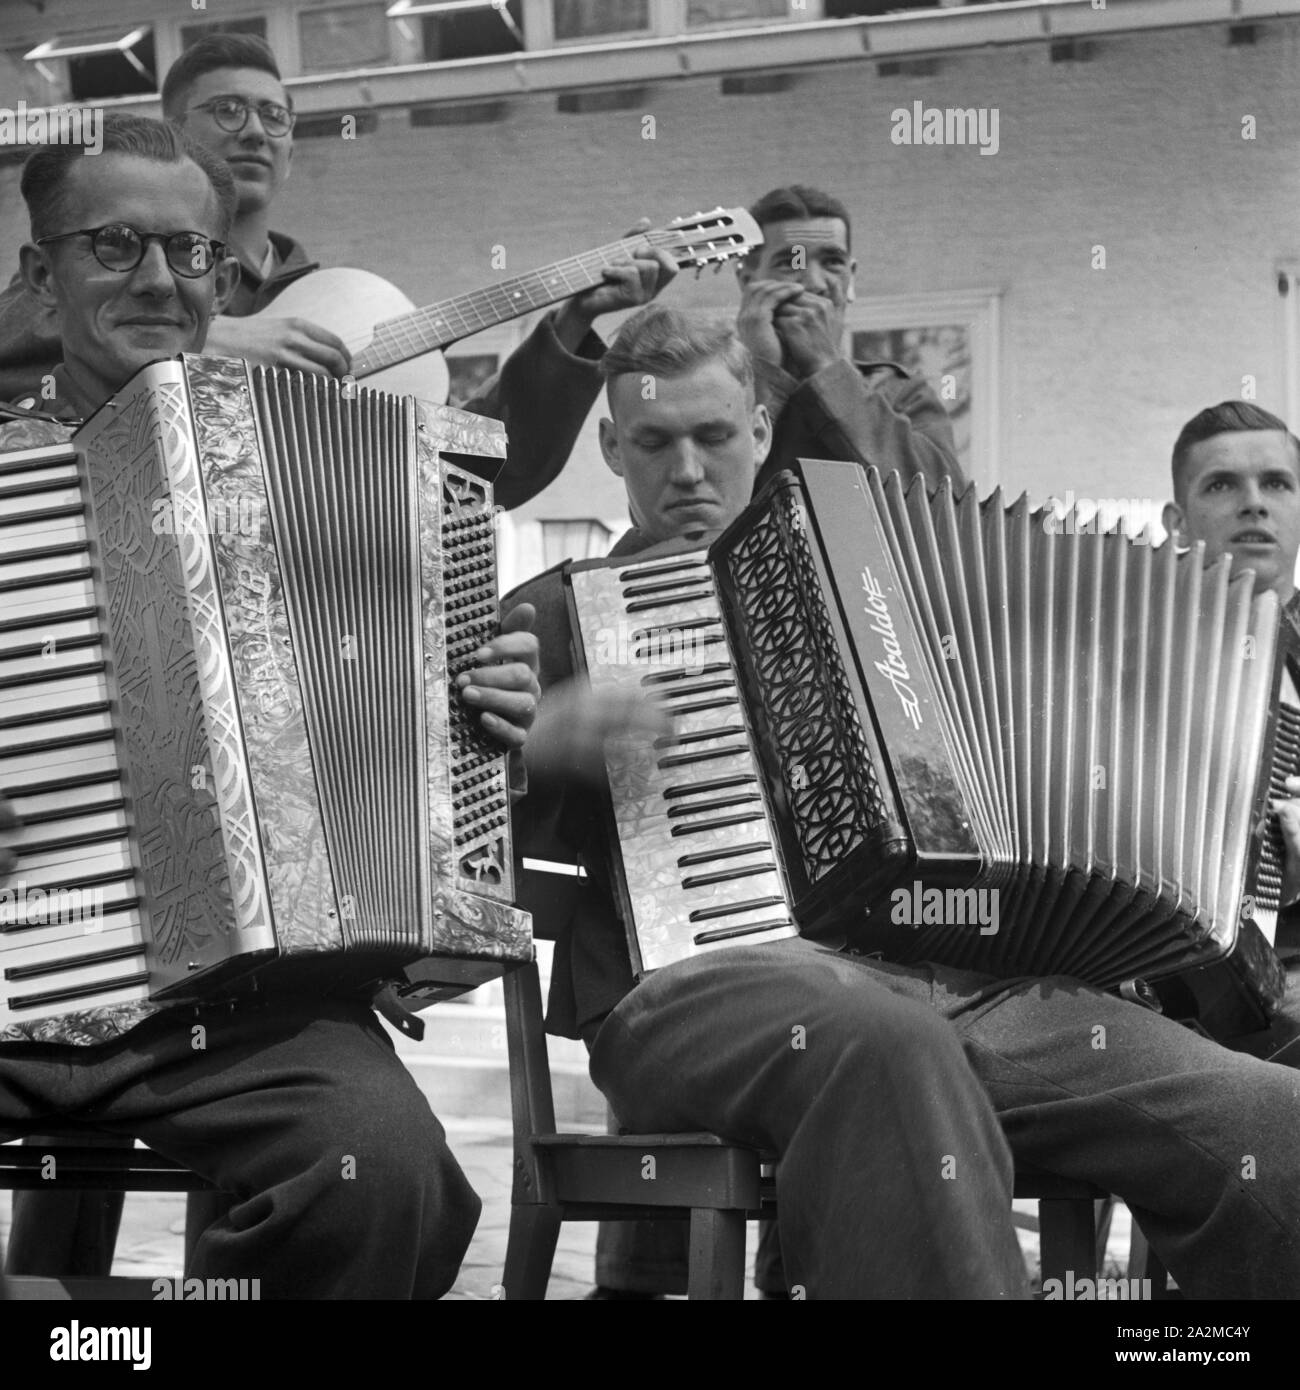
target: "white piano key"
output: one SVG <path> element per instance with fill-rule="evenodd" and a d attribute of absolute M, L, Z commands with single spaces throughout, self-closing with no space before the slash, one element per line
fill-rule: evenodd
<path fill-rule="evenodd" d="M 61 676 L 48 680 L 18 684 L 5 688 L 3 684 L 4 671 L 0 669 L 0 720 L 45 716 L 44 723 L 58 719 L 60 711 L 109 699 L 107 682 L 103 672 L 94 672 Z"/>
<path fill-rule="evenodd" d="M 99 711 L 76 716 L 64 714 L 46 723 L 33 724 L 1 731 L 8 751 L 12 750 L 15 756 L 22 757 L 31 746 L 52 738 L 67 739 L 85 734 L 111 734 L 112 726 L 109 711 Z M 0 778 L 6 775 L 8 767 L 7 759 L 0 756 Z"/>
<path fill-rule="evenodd" d="M 0 681 L 21 676 L 59 676 L 70 668 L 101 659 L 104 645 L 100 642 L 72 644 L 73 640 L 89 636 L 97 636 L 91 623 L 85 622 L 74 626 L 70 624 L 64 629 L 49 629 L 34 638 L 40 649 L 22 658 L 9 653 L 19 645 L 15 643 L 8 653 L 0 643 Z M 34 645 L 30 637 L 26 645 Z"/>
<path fill-rule="evenodd" d="M 81 492 L 74 480 L 47 491 L 20 493 L 16 495 L 4 495 L 5 480 L 0 480 L 0 524 L 10 518 L 29 518 L 33 513 L 82 504 Z"/>
<path fill-rule="evenodd" d="M 44 751 L 24 754 L 15 751 L 15 745 L 0 742 L 0 790 L 10 794 L 18 787 L 38 785 L 78 776 L 95 776 L 108 771 L 120 772 L 115 743 L 110 736 L 101 741 L 92 744 L 50 749 Z"/>

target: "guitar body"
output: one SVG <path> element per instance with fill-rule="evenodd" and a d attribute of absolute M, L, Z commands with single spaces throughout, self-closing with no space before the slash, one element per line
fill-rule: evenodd
<path fill-rule="evenodd" d="M 402 291 L 379 276 L 360 269 L 332 268 L 316 271 L 290 284 L 273 302 L 253 317 L 270 318 L 296 317 L 307 319 L 336 334 L 355 355 L 371 340 L 376 324 L 411 313 L 416 307 Z M 441 352 L 433 351 L 356 378 L 364 386 L 442 404 L 448 400 L 449 373 Z"/>

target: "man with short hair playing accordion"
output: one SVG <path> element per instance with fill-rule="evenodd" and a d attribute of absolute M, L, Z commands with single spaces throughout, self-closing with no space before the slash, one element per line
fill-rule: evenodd
<path fill-rule="evenodd" d="M 1227 401 L 1201 411 L 1184 425 L 1173 448 L 1171 462 L 1174 499 L 1164 507 L 1163 524 L 1178 545 L 1204 542 L 1207 565 L 1230 554 L 1233 570 L 1253 569 L 1256 594 L 1272 589 L 1282 602 L 1282 620 L 1300 633 L 1300 596 L 1295 585 L 1297 555 L 1300 550 L 1300 444 L 1281 419 L 1251 402 Z M 1227 1045 L 1285 1065 L 1300 1067 L 1300 778 L 1291 777 L 1287 785 L 1293 797 L 1276 805 L 1287 850 L 1287 875 L 1283 883 L 1275 949 L 1287 968 L 1287 989 L 1281 1008 L 1267 1029 L 1231 1039 Z"/>
<path fill-rule="evenodd" d="M 474 1230 L 481 1204 L 447 1145 L 445 1133 L 366 1002 L 286 990 L 213 1006 L 130 1005 L 15 1026 L 0 1037 L 0 1129 L 7 1138 L 70 1123 L 137 1138 L 234 1195 L 234 1208 L 205 1231 L 197 1246 L 190 1275 L 258 1279 L 264 1297 L 438 1298 L 451 1286 Z M 33 240 L 22 249 L 23 272 L 34 294 L 58 315 L 65 349 L 58 394 L 64 424 L 27 415 L 0 431 L 0 448 L 58 439 L 151 361 L 201 349 L 211 315 L 231 291 L 237 264 L 223 252 L 235 194 L 227 167 L 164 123 L 116 114 L 105 116 L 103 152 L 88 160 L 76 147 L 51 147 L 32 156 L 24 170 L 23 191 L 31 213 Z M 521 748 L 536 705 L 536 646 L 526 613 L 493 640 L 463 692 L 490 735 L 512 751 Z"/>
<path fill-rule="evenodd" d="M 1300 1161 L 1293 1142 L 1300 1116 L 1300 1081 L 1293 1072 L 1236 1054 L 1140 1006 L 1067 978 L 1005 980 L 940 966 L 897 966 L 797 939 L 710 951 L 664 966 L 636 983 L 605 871 L 609 830 L 595 818 L 591 794 L 565 794 L 565 785 L 603 773 L 603 749 L 610 738 L 647 738 L 647 712 L 631 701 L 591 698 L 558 660 L 567 624 L 554 571 L 515 592 L 538 606 L 544 656 L 542 709 L 530 743 L 531 793 L 517 808 L 520 841 L 558 835 L 587 867 L 590 881 L 556 951 L 548 1026 L 590 1043 L 592 1075 L 625 1125 L 648 1132 L 705 1130 L 776 1155 L 779 1221 L 790 1286 L 810 1298 L 951 1298 L 1024 1296 L 1024 1271 L 1010 1218 L 1012 1162 L 1096 1184 L 1124 1198 L 1185 1294 L 1191 1297 L 1293 1297 L 1300 1293 Z M 612 419 L 602 422 L 602 448 L 626 485 L 635 531 L 614 549 L 622 560 L 706 544 L 744 509 L 768 438 L 747 362 L 725 331 L 702 330 L 680 315 L 651 308 L 627 322 L 606 359 Z M 1242 1180 L 1244 1153 L 1254 1155 L 1254 1178 Z"/>

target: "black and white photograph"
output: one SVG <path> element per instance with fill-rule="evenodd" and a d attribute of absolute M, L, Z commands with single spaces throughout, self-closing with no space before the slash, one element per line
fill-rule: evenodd
<path fill-rule="evenodd" d="M 14 1370 L 80 1360 L 180 1376 L 292 1303 L 363 1301 L 358 1348 L 421 1333 L 415 1302 L 662 1301 L 1089 1302 L 1087 1311 L 999 1313 L 998 1334 L 1093 1365 L 1286 1363 L 1281 1303 L 1300 1294 L 1300 0 L 0 0 L 0 1307 Z M 283 1325 L 296 1355 L 331 1356 L 306 1315 Z M 989 1337 L 968 1309 L 949 1335 Z"/>

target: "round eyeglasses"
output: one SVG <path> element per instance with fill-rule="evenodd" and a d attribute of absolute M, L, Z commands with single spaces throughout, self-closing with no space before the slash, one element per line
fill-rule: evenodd
<path fill-rule="evenodd" d="M 199 103 L 189 109 L 208 111 L 219 128 L 228 133 L 239 133 L 246 127 L 251 110 L 256 110 L 263 129 L 268 137 L 281 138 L 289 134 L 295 122 L 295 114 L 283 105 L 270 101 L 252 103 L 240 97 L 222 96 Z"/>
<path fill-rule="evenodd" d="M 36 244 L 43 245 L 85 235 L 90 238 L 92 251 L 99 264 L 111 271 L 127 274 L 141 264 L 150 241 L 161 242 L 170 270 L 185 278 L 198 278 L 208 273 L 225 256 L 226 244 L 193 231 L 179 231 L 167 233 L 142 232 L 127 224 L 114 223 L 91 229 L 82 229 L 38 238 Z"/>

